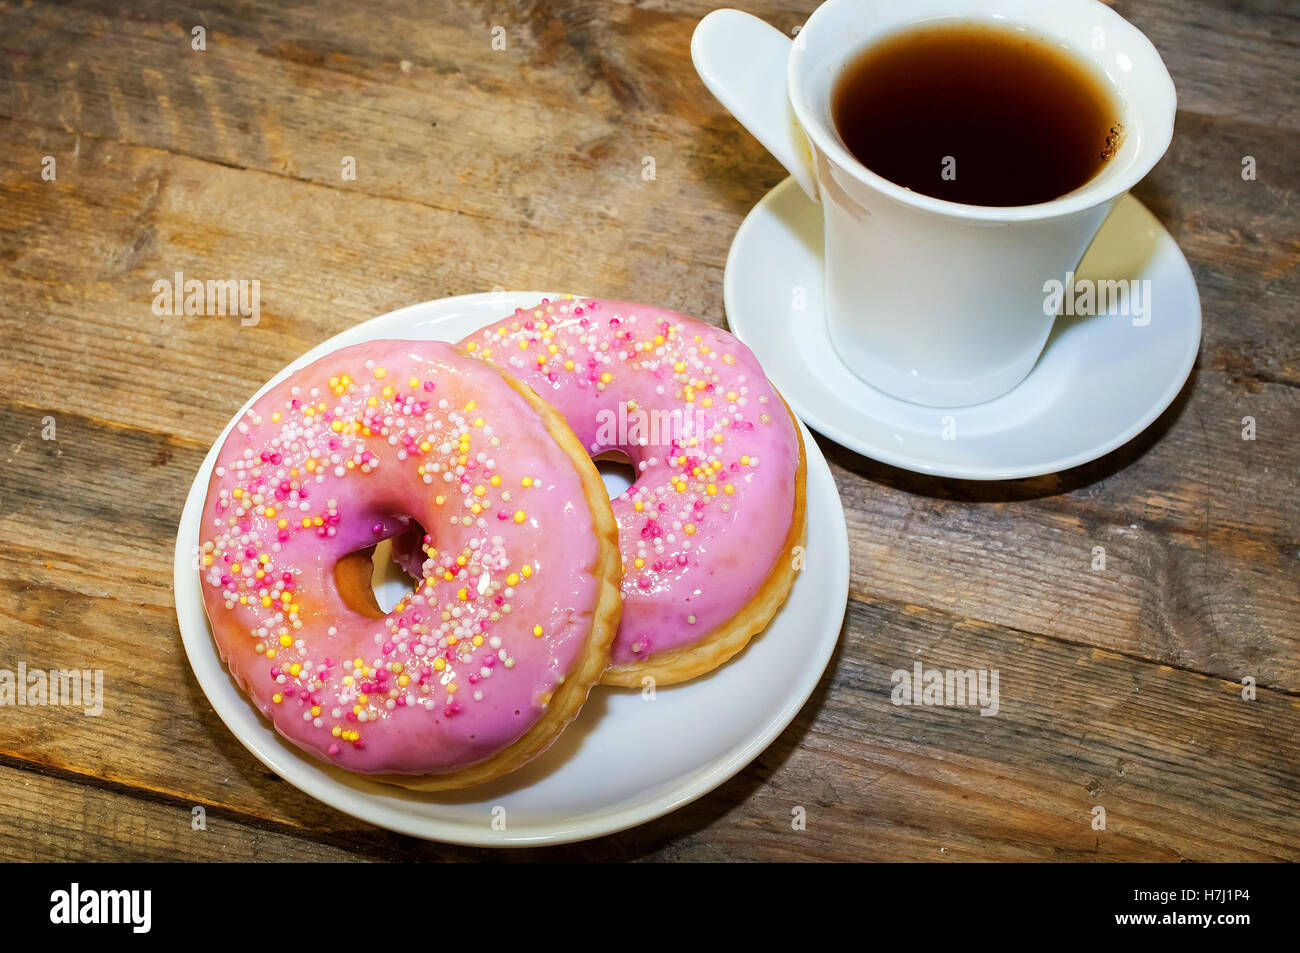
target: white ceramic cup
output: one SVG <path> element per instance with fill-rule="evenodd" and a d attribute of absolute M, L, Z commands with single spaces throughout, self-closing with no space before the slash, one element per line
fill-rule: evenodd
<path fill-rule="evenodd" d="M 1142 33 L 1097 0 L 829 0 L 816 9 L 794 40 L 758 19 L 736 10 L 714 10 L 697 25 L 692 42 L 693 63 L 710 92 L 782 163 L 812 200 L 823 205 L 826 319 L 831 340 L 846 365 L 869 384 L 897 398 L 930 406 L 963 406 L 987 401 L 1010 391 L 1031 371 L 1047 340 L 1054 318 L 1045 314 L 1046 281 L 1066 282 L 1116 202 L 1154 166 L 1171 142 L 1176 104 L 1175 88 L 1158 53 Z M 958 204 L 913 192 L 872 173 L 849 152 L 835 128 L 831 112 L 832 91 L 843 69 L 859 52 L 907 28 L 946 22 L 988 23 L 1012 28 L 1070 51 L 1114 85 L 1124 131 L 1119 149 L 1092 180 L 1057 199 L 1028 207 L 987 207 Z"/>

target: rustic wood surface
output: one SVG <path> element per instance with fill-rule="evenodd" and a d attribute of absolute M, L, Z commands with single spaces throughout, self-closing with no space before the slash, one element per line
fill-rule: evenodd
<path fill-rule="evenodd" d="M 0 707 L 0 855 L 5 859 L 963 859 L 1300 860 L 1300 325 L 1296 322 L 1300 129 L 1295 6 L 1275 0 L 1124 0 L 1115 7 L 1151 37 L 1173 72 L 1181 103 L 1172 150 L 1138 190 L 1189 256 L 1205 309 L 1201 359 L 1178 400 L 1148 432 L 1102 460 L 1056 476 L 986 485 L 931 479 L 880 465 L 819 438 L 842 495 L 851 535 L 851 598 L 839 650 L 814 696 L 778 742 L 718 791 L 663 819 L 589 844 L 499 854 L 426 843 L 373 828 L 315 802 L 261 767 L 213 714 L 181 651 L 170 583 L 175 528 L 192 476 L 227 419 L 268 376 L 317 342 L 367 317 L 413 302 L 488 289 L 547 287 L 661 303 L 720 324 L 724 254 L 744 214 L 784 173 L 706 92 L 689 64 L 690 30 L 715 0 L 469 0 L 372 4 L 214 0 L 197 8 L 166 1 L 4 2 L 0 4 L 0 668 L 103 668 L 107 708 L 97 719 L 66 708 Z M 919 656 L 927 666 L 999 669 L 1002 710 L 990 719 L 968 708 L 899 708 L 890 703 L 891 673 Z M 259 279 L 262 319 L 155 316 L 151 284 L 179 270 L 192 277 Z M 813 0 L 761 0 L 739 4 L 788 32 L 806 18 Z M 792 830 L 791 808 L 806 808 L 807 830 Z M 1243 156 L 1256 157 L 1257 179 L 1242 179 Z M 1106 570 L 1091 570 L 1096 545 L 1106 546 Z M 191 49 L 194 27 L 205 28 L 206 50 Z M 355 157 L 356 179 L 342 178 L 343 156 Z M 1241 439 L 1245 416 L 1256 420 L 1256 440 Z M 506 50 L 492 49 L 493 27 L 504 28 Z M 192 830 L 194 808 L 206 811 L 206 830 Z"/>

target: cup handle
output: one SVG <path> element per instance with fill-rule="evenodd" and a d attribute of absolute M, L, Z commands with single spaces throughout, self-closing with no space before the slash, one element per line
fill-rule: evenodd
<path fill-rule="evenodd" d="M 693 63 L 704 84 L 721 103 L 787 170 L 814 202 L 818 201 L 818 191 L 808 146 L 790 105 L 787 74 L 792 41 L 780 31 L 752 15 L 733 9 L 720 9 L 707 14 L 694 29 L 691 45 Z"/>

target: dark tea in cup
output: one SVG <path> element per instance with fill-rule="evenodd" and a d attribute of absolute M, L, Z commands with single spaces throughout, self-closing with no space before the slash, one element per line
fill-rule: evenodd
<path fill-rule="evenodd" d="M 910 28 L 870 46 L 846 64 L 834 87 L 830 106 L 837 133 L 853 156 L 871 171 L 900 186 L 939 199 L 976 206 L 1026 206 L 1052 201 L 1091 181 L 1117 151 L 1123 134 L 1120 105 L 1108 80 L 1072 52 L 1014 28 L 973 22 Z"/>

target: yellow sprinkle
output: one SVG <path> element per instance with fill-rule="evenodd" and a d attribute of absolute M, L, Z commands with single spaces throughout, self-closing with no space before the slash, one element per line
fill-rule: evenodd
<path fill-rule="evenodd" d="M 543 628 L 540 624 L 534 626 L 533 631 L 533 635 L 536 637 L 541 637 L 544 632 Z"/>
<path fill-rule="evenodd" d="M 533 480 L 528 477 L 524 477 L 521 482 L 521 485 L 526 488 L 533 486 Z"/>
<path fill-rule="evenodd" d="M 378 367 L 374 369 L 373 374 L 376 379 L 382 379 L 386 376 L 387 372 L 384 367 Z"/>
<path fill-rule="evenodd" d="M 459 600 L 464 601 L 468 601 L 468 588 L 463 587 L 458 590 L 457 596 Z"/>
<path fill-rule="evenodd" d="M 283 695 L 279 693 L 275 693 L 272 697 L 273 702 L 276 704 L 281 704 L 283 701 Z"/>
<path fill-rule="evenodd" d="M 694 535 L 696 531 L 696 527 L 692 524 L 687 524 L 684 526 L 684 530 L 687 535 Z"/>
<path fill-rule="evenodd" d="M 514 522 L 519 523 L 523 523 L 527 518 L 525 510 L 520 509 L 515 512 L 513 516 Z"/>
<path fill-rule="evenodd" d="M 516 573 L 512 573 L 507 576 L 506 582 L 508 587 L 513 587 L 518 585 L 520 581 L 520 576 Z"/>

